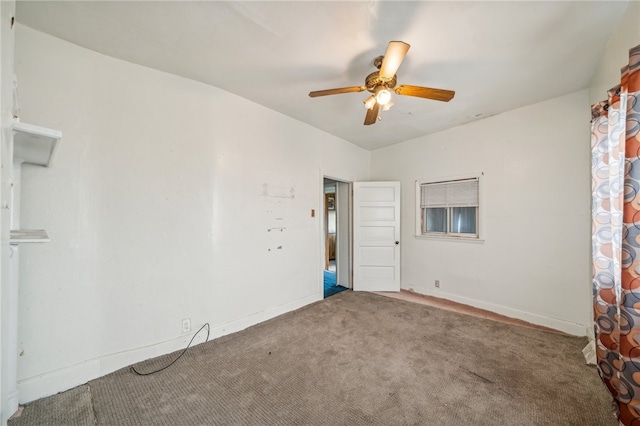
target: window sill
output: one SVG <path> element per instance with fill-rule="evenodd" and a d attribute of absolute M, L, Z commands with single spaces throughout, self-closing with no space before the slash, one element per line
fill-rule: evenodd
<path fill-rule="evenodd" d="M 442 236 L 420 235 L 414 235 L 415 239 L 431 240 L 448 241 L 459 242 L 463 242 L 475 244 L 484 244 L 485 239 L 479 238 L 475 238 L 456 236 Z"/>

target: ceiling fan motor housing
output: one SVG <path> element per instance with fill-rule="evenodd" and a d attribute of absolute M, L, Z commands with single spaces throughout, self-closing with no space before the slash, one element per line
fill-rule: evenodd
<path fill-rule="evenodd" d="M 396 75 L 394 75 L 392 79 L 388 80 L 380 78 L 378 70 L 375 72 L 370 74 L 366 77 L 365 82 L 365 86 L 369 92 L 375 92 L 376 88 L 380 86 L 383 86 L 389 89 L 393 89 L 396 85 L 397 81 Z"/>

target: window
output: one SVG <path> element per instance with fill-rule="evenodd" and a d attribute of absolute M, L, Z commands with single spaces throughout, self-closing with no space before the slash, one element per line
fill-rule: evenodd
<path fill-rule="evenodd" d="M 479 238 L 479 177 L 442 181 L 416 181 L 417 210 L 416 227 L 417 235 L 448 237 Z"/>

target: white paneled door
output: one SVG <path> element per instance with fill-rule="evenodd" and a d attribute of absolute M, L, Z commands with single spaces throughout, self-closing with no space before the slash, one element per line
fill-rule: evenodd
<path fill-rule="evenodd" d="M 354 182 L 353 202 L 354 206 L 354 274 L 353 291 L 400 291 L 400 182 Z"/>

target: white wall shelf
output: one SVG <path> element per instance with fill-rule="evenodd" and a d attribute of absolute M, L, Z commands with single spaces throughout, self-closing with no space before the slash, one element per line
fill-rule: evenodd
<path fill-rule="evenodd" d="M 18 408 L 19 397 L 17 388 L 18 326 L 19 260 L 20 245 L 27 243 L 45 243 L 50 241 L 47 232 L 43 230 L 20 229 L 20 218 L 21 204 L 20 200 L 22 165 L 27 164 L 49 167 L 55 150 L 62 136 L 62 131 L 55 130 L 20 122 L 14 122 L 11 128 L 13 133 L 13 160 L 12 165 L 10 202 L 7 206 L 10 210 L 9 266 L 7 291 L 10 308 L 7 315 L 8 323 L 7 355 L 6 368 L 9 377 L 3 383 L 3 387 L 9 389 L 7 398 L 8 412 L 13 414 Z"/>
<path fill-rule="evenodd" d="M 10 230 L 10 244 L 33 243 L 42 243 L 49 242 L 50 240 L 46 231 L 44 230 Z"/>
<path fill-rule="evenodd" d="M 14 141 L 14 159 L 26 163 L 48 167 L 50 163 L 55 150 L 62 136 L 62 132 L 60 131 L 43 127 L 20 122 L 13 123 Z"/>

